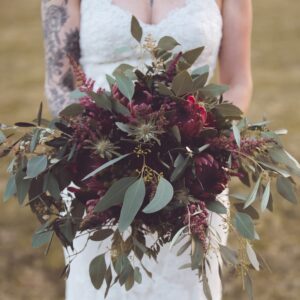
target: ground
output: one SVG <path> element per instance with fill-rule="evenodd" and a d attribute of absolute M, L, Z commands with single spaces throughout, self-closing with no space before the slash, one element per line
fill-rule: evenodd
<path fill-rule="evenodd" d="M 299 40 L 300 28 L 299 15 L 300 1 L 262 0 L 254 0 L 253 61 L 253 69 L 255 89 L 252 106 L 248 116 L 252 120 L 259 120 L 263 115 L 273 121 L 272 126 L 278 128 L 288 128 L 290 137 L 284 139 L 286 147 L 300 160 L 299 144 L 300 145 L 298 106 L 300 87 L 300 45 Z M 6 123 L 32 119 L 40 101 L 44 100 L 43 89 L 43 54 L 42 35 L 40 23 L 40 1 L 0 0 L 0 69 L 1 79 L 0 84 L 1 98 L 0 123 Z M 31 234 L 37 226 L 28 209 L 17 207 L 15 200 L 7 204 L 0 203 L 0 299 L 7 300 L 62 300 L 64 296 L 64 281 L 59 276 L 63 263 L 62 251 L 57 243 L 53 251 L 45 259 L 42 250 L 31 249 Z M 300 207 L 291 205 L 276 197 L 275 215 L 266 214 L 257 226 L 262 240 L 256 246 L 270 264 L 273 273 L 263 271 L 253 276 L 255 300 L 299 300 L 300 284 Z M 242 290 L 239 278 L 227 270 L 224 291 L 224 300 L 248 299 Z M 2 194 L 5 180 L 5 163 L 0 163 L 0 194 Z M 240 188 L 234 185 L 233 189 Z"/>

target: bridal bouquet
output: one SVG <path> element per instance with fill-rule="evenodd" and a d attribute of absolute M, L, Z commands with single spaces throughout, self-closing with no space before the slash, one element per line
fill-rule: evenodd
<path fill-rule="evenodd" d="M 128 290 L 136 283 L 142 283 L 141 268 L 148 276 L 152 276 L 151 271 L 146 269 L 142 261 L 145 256 L 156 259 L 162 245 L 170 242 L 170 247 L 182 243 L 177 255 L 190 251 L 190 261 L 182 267 L 198 271 L 208 298 L 211 298 L 206 273 L 208 267 L 207 254 L 213 247 L 220 252 L 223 261 L 238 270 L 250 297 L 251 289 L 250 269 L 258 270 L 264 263 L 262 258 L 255 253 L 251 244 L 259 238 L 253 222 L 260 217 L 258 211 L 272 210 L 271 182 L 275 181 L 278 193 L 291 202 L 296 202 L 294 175 L 300 175 L 300 165 L 283 147 L 279 140 L 282 131 L 272 131 L 267 128 L 267 122 L 250 123 L 238 108 L 221 97 L 228 87 L 214 84 L 207 84 L 208 70 L 206 66 L 190 71 L 191 66 L 201 54 L 203 47 L 177 53 L 172 53 L 178 42 L 169 36 L 165 36 L 156 43 L 148 36 L 142 40 L 142 29 L 134 17 L 131 24 L 132 35 L 139 42 L 141 49 L 151 55 L 153 62 L 142 70 L 126 64 L 118 66 L 111 76 L 107 75 L 110 91 L 101 88 L 95 91 L 94 82 L 88 79 L 78 66 L 73 62 L 78 89 L 71 95 L 79 101 L 68 106 L 51 122 L 42 118 L 42 108 L 34 122 L 20 122 L 11 127 L 2 125 L 0 133 L 1 157 L 11 154 L 12 160 L 8 167 L 9 178 L 4 195 L 4 202 L 15 195 L 21 205 L 29 205 L 42 224 L 33 237 L 33 246 L 37 247 L 48 244 L 47 251 L 55 234 L 65 247 L 73 247 L 73 241 L 79 234 L 88 234 L 90 240 L 100 241 L 110 238 L 110 247 L 97 257 L 91 257 L 90 274 L 93 285 L 98 288 L 106 283 L 106 295 L 111 286 L 118 282 Z M 221 244 L 207 221 L 211 211 L 223 217 L 230 231 L 238 242 L 238 249 L 233 249 Z M 247 195 L 230 195 L 231 204 L 229 209 L 216 197 L 224 191 L 233 176 L 252 189 Z M 156 235 L 157 239 L 151 246 L 146 243 L 146 235 Z"/>

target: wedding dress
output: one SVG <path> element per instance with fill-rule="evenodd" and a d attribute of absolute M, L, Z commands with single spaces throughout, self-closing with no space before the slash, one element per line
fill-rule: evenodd
<path fill-rule="evenodd" d="M 109 88 L 104 75 L 109 74 L 121 63 L 126 63 L 136 66 L 141 63 L 135 59 L 139 54 L 135 52 L 136 41 L 131 37 L 130 30 L 131 14 L 117 6 L 110 0 L 81 0 L 81 23 L 80 34 L 81 58 L 80 62 L 88 77 L 96 80 L 97 86 Z M 181 45 L 178 49 L 186 50 L 205 45 L 205 50 L 195 64 L 195 67 L 208 65 L 212 76 L 216 64 L 222 33 L 222 18 L 216 0 L 186 0 L 185 6 L 174 9 L 161 21 L 157 24 L 147 24 L 140 21 L 145 36 L 150 33 L 155 40 L 166 35 L 172 35 Z M 203 292 L 203 287 L 196 273 L 189 269 L 179 270 L 180 266 L 190 262 L 189 250 L 177 258 L 176 254 L 178 249 L 169 250 L 169 246 L 165 244 L 158 256 L 158 263 L 145 260 L 145 265 L 154 274 L 151 280 L 144 272 L 142 284 L 135 284 L 132 290 L 128 292 L 117 284 L 112 287 L 106 299 L 111 300 L 152 300 L 156 299 L 171 300 L 205 300 L 206 298 Z M 105 284 L 98 290 L 94 289 L 89 278 L 89 263 L 96 256 L 103 252 L 109 241 L 99 246 L 99 242 L 89 241 L 83 252 L 72 262 L 69 277 L 66 284 L 66 300 L 104 300 Z M 219 270 L 219 254 L 215 251 L 210 249 L 210 267 L 208 267 L 208 280 L 211 290 L 213 300 L 220 300 L 222 291 Z M 210 224 L 220 237 L 221 243 L 226 244 L 227 233 L 224 224 L 224 220 L 218 215 L 211 213 L 210 218 Z M 76 251 L 82 250 L 86 243 L 86 236 L 82 236 L 75 239 L 74 244 Z M 229 204 L 226 194 L 218 196 L 225 205 Z M 128 45 L 133 46 L 131 50 L 121 52 L 116 50 Z M 151 237 L 147 241 L 151 246 Z"/>

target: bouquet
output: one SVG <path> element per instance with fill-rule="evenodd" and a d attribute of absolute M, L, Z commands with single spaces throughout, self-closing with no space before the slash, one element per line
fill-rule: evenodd
<path fill-rule="evenodd" d="M 267 126 L 269 122 L 250 123 L 238 108 L 221 96 L 228 88 L 222 85 L 208 84 L 208 66 L 191 70 L 192 65 L 201 54 L 203 47 L 183 52 L 173 52 L 179 42 L 169 36 L 162 37 L 157 44 L 149 35 L 143 39 L 143 32 L 137 20 L 133 16 L 131 24 L 131 31 L 141 50 L 151 55 L 152 63 L 141 68 L 123 64 L 116 68 L 112 75 L 106 75 L 111 90 L 99 89 L 95 91 L 94 82 L 86 77 L 78 65 L 71 59 L 78 88 L 71 95 L 79 101 L 64 108 L 58 117 L 50 121 L 43 119 L 41 105 L 37 118 L 31 122 L 19 122 L 12 126 L 0 126 L 1 157 L 11 154 L 12 159 L 8 167 L 9 177 L 4 195 L 4 202 L 15 195 L 21 205 L 28 205 L 42 224 L 33 237 L 33 247 L 47 245 L 47 252 L 55 235 L 65 247 L 73 247 L 73 241 L 79 234 L 88 234 L 90 240 L 100 241 L 110 238 L 110 248 L 90 261 L 90 277 L 96 289 L 106 283 L 106 295 L 112 285 L 118 282 L 129 291 L 134 284 L 142 282 L 142 268 L 149 277 L 152 272 L 144 267 L 143 258 L 147 256 L 155 260 L 162 246 L 168 243 L 172 246 L 182 243 L 177 255 L 190 251 L 190 261 L 182 267 L 197 271 L 203 283 L 207 299 L 211 298 L 206 274 L 207 268 L 207 253 L 213 247 L 219 251 L 224 263 L 233 266 L 239 273 L 250 298 L 252 294 L 250 271 L 264 265 L 263 259 L 255 253 L 252 243 L 259 238 L 253 222 L 259 218 L 259 211 L 272 210 L 272 184 L 274 180 L 279 194 L 292 203 L 297 202 L 293 177 L 300 174 L 300 165 L 282 146 L 279 137 L 285 131 L 271 131 Z M 239 246 L 236 250 L 223 245 L 213 233 L 208 221 L 210 211 L 223 217 Z M 247 195 L 230 195 L 230 209 L 219 201 L 217 196 L 225 190 L 232 177 L 237 177 L 242 183 L 251 188 Z M 146 244 L 146 236 L 156 234 L 157 241 L 150 245 Z M 71 194 L 73 199 L 69 202 L 64 199 Z M 63 270 L 68 273 L 69 265 Z"/>

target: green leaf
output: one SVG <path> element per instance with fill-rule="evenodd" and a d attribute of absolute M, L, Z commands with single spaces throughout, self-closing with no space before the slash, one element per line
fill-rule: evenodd
<path fill-rule="evenodd" d="M 232 104 L 227 103 L 223 103 L 218 105 L 214 108 L 219 113 L 225 118 L 227 118 L 240 119 L 243 113 L 242 112 L 238 107 Z"/>
<path fill-rule="evenodd" d="M 131 33 L 134 38 L 140 43 L 142 38 L 143 32 L 142 28 L 139 23 L 136 17 L 134 16 L 132 16 L 131 23 Z"/>
<path fill-rule="evenodd" d="M 174 136 L 179 144 L 181 144 L 181 136 L 180 131 L 177 125 L 174 125 L 171 129 L 171 131 Z"/>
<path fill-rule="evenodd" d="M 244 283 L 245 287 L 249 300 L 253 300 L 254 299 L 253 294 L 252 280 L 251 279 L 248 272 L 247 272 L 244 277 Z"/>
<path fill-rule="evenodd" d="M 41 129 L 35 129 L 30 143 L 30 152 L 34 152 L 35 149 L 38 142 L 39 142 L 40 132 L 41 134 Z"/>
<path fill-rule="evenodd" d="M 0 144 L 1 144 L 6 141 L 6 137 L 2 131 L 0 129 Z"/>
<path fill-rule="evenodd" d="M 126 72 L 130 71 L 132 74 L 132 72 L 134 68 L 134 67 L 128 64 L 122 63 L 124 64 L 121 64 L 117 67 L 115 69 L 112 74 L 114 75 L 112 76 L 121 75 L 126 75 Z"/>
<path fill-rule="evenodd" d="M 208 79 L 209 75 L 209 73 L 203 73 L 205 74 L 199 75 L 195 78 L 193 80 L 193 90 L 194 92 L 200 89 L 202 89 L 205 85 Z"/>
<path fill-rule="evenodd" d="M 158 43 L 158 48 L 162 49 L 166 51 L 169 51 L 173 49 L 178 45 L 180 45 L 175 39 L 170 36 L 165 36 L 161 38 Z"/>
<path fill-rule="evenodd" d="M 18 201 L 20 205 L 22 205 L 28 193 L 31 183 L 32 179 L 25 179 L 26 173 L 22 170 L 16 174 L 15 183 L 16 181 L 17 195 Z"/>
<path fill-rule="evenodd" d="M 250 262 L 254 268 L 255 270 L 259 271 L 260 269 L 260 265 L 255 252 L 250 244 L 247 242 L 246 246 L 246 250 L 248 258 Z"/>
<path fill-rule="evenodd" d="M 104 240 L 113 234 L 114 232 L 113 230 L 108 228 L 109 229 L 103 229 L 97 230 L 92 236 L 91 235 L 89 239 L 95 241 L 102 241 Z"/>
<path fill-rule="evenodd" d="M 262 197 L 261 204 L 261 211 L 263 212 L 268 206 L 269 201 L 271 193 L 271 184 L 270 180 L 269 180 L 266 186 Z"/>
<path fill-rule="evenodd" d="M 184 53 L 183 52 L 183 57 L 190 65 L 194 64 L 194 63 L 198 58 L 200 56 L 204 49 L 204 47 L 199 47 L 197 48 L 196 48 L 189 50 Z"/>
<path fill-rule="evenodd" d="M 59 200 L 61 198 L 60 193 L 61 195 L 61 191 L 59 185 L 59 184 L 55 176 L 50 172 L 45 176 L 43 190 L 45 192 L 48 190 L 51 195 L 52 196 L 57 200 Z"/>
<path fill-rule="evenodd" d="M 232 126 L 233 133 L 236 143 L 240 149 L 241 143 L 241 136 L 239 128 L 234 124 Z"/>
<path fill-rule="evenodd" d="M 84 109 L 81 105 L 77 103 L 74 103 L 64 108 L 59 114 L 60 116 L 73 117 L 77 116 L 83 113 Z"/>
<path fill-rule="evenodd" d="M 204 66 L 199 67 L 193 70 L 192 71 L 192 77 L 195 76 L 197 76 L 207 74 L 209 73 L 209 69 L 210 70 L 208 65 L 204 65 Z"/>
<path fill-rule="evenodd" d="M 83 181 L 89 178 L 94 176 L 106 168 L 114 164 L 130 155 L 131 154 L 126 154 L 121 156 L 120 156 L 105 163 L 95 170 L 84 177 L 82 180 Z"/>
<path fill-rule="evenodd" d="M 174 194 L 174 190 L 172 184 L 167 180 L 163 177 L 161 176 L 157 187 L 156 192 L 153 198 L 149 203 L 143 210 L 143 212 L 148 214 L 156 212 L 162 209 L 169 204 L 169 203 L 172 199 Z"/>
<path fill-rule="evenodd" d="M 180 178 L 181 174 L 182 176 L 183 174 L 188 166 L 188 165 L 190 161 L 190 157 L 186 157 L 185 159 L 178 164 L 172 173 L 170 179 L 171 182 L 175 182 L 176 180 Z"/>
<path fill-rule="evenodd" d="M 291 175 L 292 174 L 288 171 L 280 168 L 276 166 L 262 161 L 258 161 L 258 163 L 262 165 L 266 168 L 274 171 L 286 178 L 290 177 Z"/>
<path fill-rule="evenodd" d="M 95 288 L 99 290 L 102 285 L 105 277 L 106 271 L 106 267 L 105 256 L 106 255 L 102 254 L 93 259 L 90 264 L 89 268 L 89 272 L 92 283 Z"/>
<path fill-rule="evenodd" d="M 292 182 L 289 178 L 286 178 L 281 176 L 277 178 L 277 189 L 279 194 L 284 198 L 292 203 L 296 204 L 298 203 L 297 196 L 296 197 L 294 186 Z"/>
<path fill-rule="evenodd" d="M 15 175 L 11 175 L 8 180 L 5 190 L 4 194 L 3 201 L 6 202 L 12 197 L 16 194 L 17 191 L 16 186 Z"/>
<path fill-rule="evenodd" d="M 260 175 L 256 183 L 245 204 L 244 207 L 245 208 L 249 207 L 256 199 L 260 185 L 262 177 Z"/>
<path fill-rule="evenodd" d="M 125 116 L 130 116 L 130 111 L 126 108 L 128 107 L 126 107 L 117 100 L 113 98 L 111 98 L 112 108 L 115 113 L 118 113 Z"/>
<path fill-rule="evenodd" d="M 205 272 L 204 271 L 202 276 L 203 284 L 203 290 L 207 300 L 213 300 L 210 287 L 209 285 L 207 276 Z"/>
<path fill-rule="evenodd" d="M 202 146 L 197 149 L 197 153 L 200 153 L 204 151 L 210 147 L 210 144 L 206 144 Z"/>
<path fill-rule="evenodd" d="M 219 244 L 220 250 L 220 251 L 222 258 L 225 262 L 234 265 L 232 266 L 236 266 L 239 262 L 238 258 L 238 254 L 233 250 L 226 246 L 220 245 Z"/>
<path fill-rule="evenodd" d="M 118 128 L 122 131 L 126 133 L 132 133 L 132 131 L 131 127 L 127 124 L 121 122 L 117 122 L 115 123 Z"/>
<path fill-rule="evenodd" d="M 104 93 L 98 94 L 94 92 L 89 92 L 88 94 L 98 107 L 103 109 L 106 110 L 111 111 L 112 109 L 112 105 L 111 101 L 108 96 Z"/>
<path fill-rule="evenodd" d="M 165 85 L 159 82 L 158 81 L 157 86 L 159 94 L 163 95 L 164 96 L 170 96 L 170 97 L 174 96 L 173 92 Z"/>
<path fill-rule="evenodd" d="M 188 226 L 185 226 L 183 227 L 177 231 L 173 238 L 172 239 L 170 244 L 169 249 L 172 249 L 173 247 L 177 242 L 179 238 L 187 227 Z"/>
<path fill-rule="evenodd" d="M 113 206 L 121 204 L 123 202 L 125 193 L 129 186 L 133 184 L 136 180 L 136 177 L 126 177 L 121 179 L 116 182 L 111 186 L 103 197 L 97 204 L 94 210 L 96 212 L 101 212 Z"/>
<path fill-rule="evenodd" d="M 87 96 L 88 95 L 84 92 L 82 92 L 78 89 L 73 90 L 72 93 L 71 91 L 69 95 L 70 99 L 78 100 L 82 98 Z"/>
<path fill-rule="evenodd" d="M 123 232 L 129 227 L 142 205 L 145 197 L 146 191 L 144 180 L 142 177 L 141 177 L 128 188 L 125 194 L 123 205 L 121 210 L 119 222 L 119 226 L 118 226 L 120 231 Z"/>
<path fill-rule="evenodd" d="M 185 70 L 176 75 L 173 80 L 172 83 L 172 89 L 176 96 L 181 96 L 185 94 L 190 93 L 193 89 L 193 82 L 191 77 L 189 73 Z"/>
<path fill-rule="evenodd" d="M 115 76 L 117 84 L 118 87 L 121 93 L 131 101 L 134 94 L 135 89 L 133 81 L 126 76 L 121 74 L 119 74 Z"/>
<path fill-rule="evenodd" d="M 189 239 L 188 241 L 181 246 L 177 252 L 177 254 L 175 255 L 179 256 L 183 254 L 191 245 L 191 240 Z"/>
<path fill-rule="evenodd" d="M 112 272 L 110 264 L 106 271 L 105 276 L 106 285 L 107 285 L 105 292 L 104 298 L 106 298 L 108 294 L 112 280 Z"/>
<path fill-rule="evenodd" d="M 32 238 L 32 247 L 34 248 L 38 248 L 50 242 L 54 233 L 52 230 L 48 230 L 47 227 L 49 224 L 50 223 L 45 223 L 35 232 Z"/>
<path fill-rule="evenodd" d="M 255 238 L 255 232 L 254 225 L 252 219 L 248 214 L 237 212 L 234 217 L 233 220 L 233 224 L 236 229 L 241 235 L 247 239 L 252 240 L 256 239 Z"/>
<path fill-rule="evenodd" d="M 46 155 L 43 155 L 39 156 L 35 156 L 28 160 L 27 167 L 27 174 L 26 179 L 30 178 L 34 178 L 46 170 L 48 162 L 47 156 Z"/>
<path fill-rule="evenodd" d="M 137 282 L 139 284 L 143 283 L 142 282 L 142 275 L 140 271 L 139 267 L 135 267 L 134 272 L 134 278 L 135 282 Z"/>
<path fill-rule="evenodd" d="M 207 209 L 218 214 L 226 214 L 227 212 L 227 208 L 220 202 L 216 200 L 214 201 L 210 201 L 207 205 Z"/>
<path fill-rule="evenodd" d="M 204 97 L 215 97 L 219 96 L 223 94 L 228 90 L 228 86 L 226 85 L 220 85 L 212 84 L 208 84 L 208 85 L 201 89 L 199 89 L 200 95 L 202 95 Z"/>
<path fill-rule="evenodd" d="M 195 236 L 192 236 L 192 249 L 191 262 L 191 266 L 192 270 L 198 269 L 202 262 L 203 256 L 203 251 L 202 244 L 199 238 Z"/>

